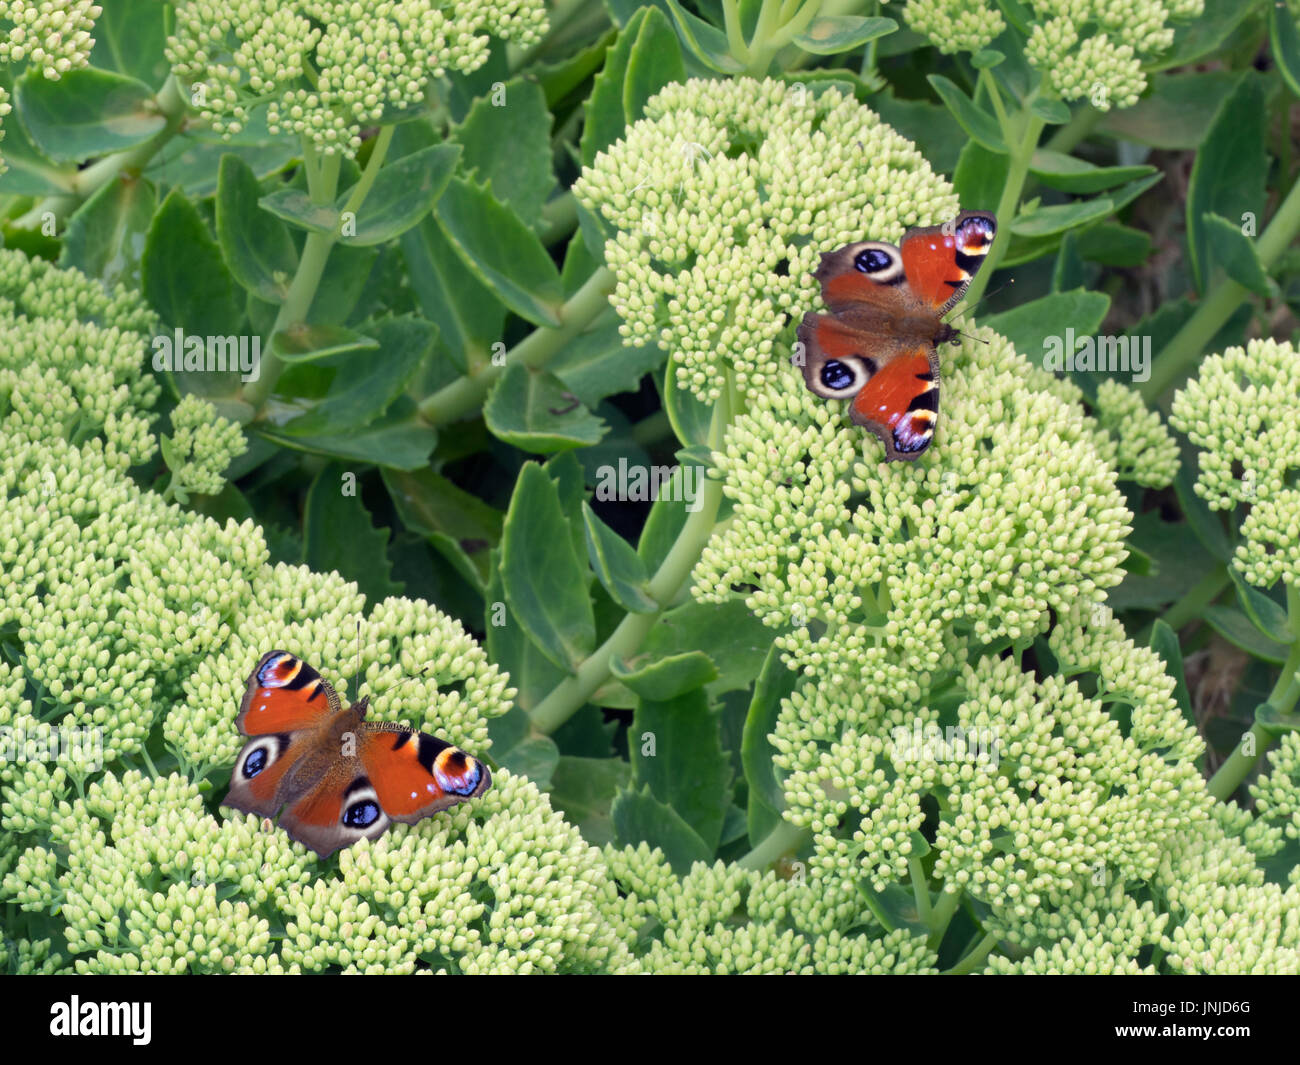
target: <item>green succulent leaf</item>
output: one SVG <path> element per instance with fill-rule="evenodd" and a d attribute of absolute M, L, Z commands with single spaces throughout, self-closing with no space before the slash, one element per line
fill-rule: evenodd
<path fill-rule="evenodd" d="M 137 146 L 162 131 L 167 123 L 156 102 L 152 88 L 134 78 L 94 68 L 72 69 L 56 80 L 46 78 L 33 71 L 16 83 L 15 109 L 33 143 L 46 155 L 56 160 L 77 162 Z"/>
<path fill-rule="evenodd" d="M 502 576 L 509 607 L 534 643 L 556 665 L 571 672 L 589 655 L 595 644 L 595 622 L 587 592 L 587 573 L 574 550 L 556 486 L 540 465 L 528 462 L 521 470 L 504 524 L 502 540 Z"/>

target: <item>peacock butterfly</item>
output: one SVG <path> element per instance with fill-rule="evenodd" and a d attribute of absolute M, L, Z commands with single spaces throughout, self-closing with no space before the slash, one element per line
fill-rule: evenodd
<path fill-rule="evenodd" d="M 238 756 L 223 806 L 269 818 L 284 808 L 279 824 L 291 836 L 324 857 L 363 838 L 378 838 L 393 820 L 410 823 L 483 794 L 493 783 L 486 765 L 442 739 L 394 724 L 365 721 L 368 696 L 344 711 L 334 688 L 311 666 L 292 654 L 278 650 L 265 653 L 249 677 L 236 724 L 242 734 L 251 737 Z"/>
<path fill-rule="evenodd" d="M 825 398 L 853 398 L 850 419 L 879 436 L 885 445 L 887 460 L 917 458 L 932 441 L 938 412 L 939 370 L 938 345 L 956 338 L 958 333 L 941 318 L 961 297 L 991 247 L 997 228 L 994 214 L 964 210 L 953 222 L 907 231 L 899 245 L 873 241 L 854 243 L 823 254 L 815 275 L 829 314 L 806 313 L 798 329 L 803 372 L 808 389 Z"/>

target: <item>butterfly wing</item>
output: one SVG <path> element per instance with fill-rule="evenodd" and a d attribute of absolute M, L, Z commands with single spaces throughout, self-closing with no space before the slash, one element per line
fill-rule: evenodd
<path fill-rule="evenodd" d="M 261 658 L 248 679 L 236 725 L 242 734 L 252 736 L 291 732 L 319 727 L 323 720 L 339 712 L 340 704 L 336 691 L 313 667 L 296 656 L 284 651 L 270 651 Z"/>
<path fill-rule="evenodd" d="M 333 687 L 310 665 L 285 651 L 270 651 L 261 658 L 249 677 L 236 724 L 242 734 L 252 737 L 239 754 L 231 778 L 230 790 L 221 805 L 270 818 L 284 805 L 289 771 L 298 765 L 316 741 L 319 730 L 339 711 L 339 699 Z"/>
<path fill-rule="evenodd" d="M 273 817 L 283 805 L 286 775 L 311 746 L 311 733 L 274 734 L 252 738 L 241 750 L 232 773 L 229 792 L 220 805 L 266 818 Z"/>
<path fill-rule="evenodd" d="M 305 794 L 292 800 L 280 817 L 279 825 L 292 838 L 308 846 L 323 858 L 364 838 L 375 839 L 385 831 L 390 822 L 380 805 L 376 789 L 368 779 L 359 758 L 338 758 Z"/>
<path fill-rule="evenodd" d="M 380 805 L 390 819 L 407 823 L 414 823 L 432 814 L 481 795 L 492 785 L 491 775 L 486 765 L 447 741 L 421 732 L 392 729 L 377 723 L 369 723 L 363 727 L 359 754 L 367 776 L 373 783 Z"/>
<path fill-rule="evenodd" d="M 250 676 L 237 721 L 240 731 L 251 738 L 238 757 L 224 806 L 271 818 L 283 808 L 279 823 L 289 836 L 325 857 L 363 838 L 378 838 L 393 820 L 410 823 L 482 794 L 492 785 L 488 767 L 448 742 L 426 734 L 365 721 L 366 699 L 342 713 L 336 691 L 313 667 L 287 652 L 273 651 L 263 656 Z"/>
<path fill-rule="evenodd" d="M 333 755 L 314 784 L 300 796 L 291 796 L 278 824 L 291 836 L 324 857 L 363 838 L 377 839 L 393 821 L 411 823 L 482 794 L 491 784 L 490 772 L 482 763 L 447 742 L 427 734 L 357 721 L 354 731 L 341 732 L 340 739 L 354 741 L 356 747 L 342 747 L 343 753 Z M 300 775 L 315 778 L 309 762 Z"/>
<path fill-rule="evenodd" d="M 852 398 L 850 420 L 876 434 L 886 446 L 886 461 L 916 458 L 932 441 L 938 406 L 938 358 L 933 344 L 924 345 L 882 332 L 874 334 L 843 319 L 809 312 L 798 331 L 805 358 L 802 368 L 808 389 L 825 398 Z"/>
<path fill-rule="evenodd" d="M 933 438 L 938 409 L 938 370 L 936 349 L 932 346 L 927 350 L 919 347 L 901 354 L 886 363 L 872 376 L 855 396 L 851 408 L 851 420 L 876 434 L 886 446 L 886 460 L 915 458 L 928 447 Z"/>
<path fill-rule="evenodd" d="M 908 288 L 914 296 L 942 315 L 958 302 L 989 252 L 996 234 L 996 217 L 988 212 L 964 211 L 952 222 L 943 225 L 909 230 L 900 246 L 903 266 Z"/>

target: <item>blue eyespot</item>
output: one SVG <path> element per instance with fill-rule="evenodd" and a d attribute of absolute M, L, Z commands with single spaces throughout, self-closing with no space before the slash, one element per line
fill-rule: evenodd
<path fill-rule="evenodd" d="M 847 388 L 853 383 L 854 375 L 845 364 L 837 360 L 828 360 L 821 369 L 820 376 L 821 382 L 826 388 L 837 391 Z"/>
<path fill-rule="evenodd" d="M 259 747 L 251 752 L 245 760 L 243 768 L 243 774 L 246 779 L 254 777 L 262 772 L 267 767 L 267 750 L 263 747 Z"/>
<path fill-rule="evenodd" d="M 855 266 L 859 271 L 870 274 L 877 273 L 887 269 L 892 265 L 892 258 L 889 254 L 878 248 L 868 248 L 858 253 L 854 260 Z"/>
<path fill-rule="evenodd" d="M 372 800 L 364 800 L 355 803 L 348 807 L 342 819 L 343 825 L 352 828 L 365 828 L 375 823 L 381 814 L 378 804 Z"/>

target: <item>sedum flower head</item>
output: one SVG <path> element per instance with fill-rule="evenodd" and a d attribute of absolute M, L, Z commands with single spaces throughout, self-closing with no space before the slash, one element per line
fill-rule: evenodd
<path fill-rule="evenodd" d="M 1199 473 L 1195 488 L 1213 510 L 1230 510 L 1242 504 L 1250 508 L 1240 526 L 1241 538 L 1233 562 L 1246 579 L 1261 587 L 1270 587 L 1280 579 L 1292 587 L 1300 587 L 1300 488 L 1295 485 L 1295 471 L 1300 465 L 1300 428 L 1295 419 L 1296 404 L 1300 399 L 1300 355 L 1292 345 L 1271 340 L 1251 340 L 1245 348 L 1231 348 L 1202 362 L 1198 375 L 1175 396 L 1170 423 L 1199 447 Z"/>
<path fill-rule="evenodd" d="M 588 168 L 574 187 L 576 197 L 614 230 L 604 249 L 607 263 L 618 279 L 612 301 L 623 319 L 622 331 L 629 343 L 659 342 L 675 361 L 677 386 L 710 403 L 723 393 L 729 374 L 744 394 L 783 377 L 791 352 L 790 318 L 812 303 L 818 289 L 811 276 L 820 252 L 866 235 L 897 240 L 908 227 L 956 216 L 958 200 L 917 149 L 869 110 L 833 87 L 816 96 L 804 85 L 741 78 L 723 82 L 698 80 L 668 86 L 646 104 L 646 116 Z"/>
<path fill-rule="evenodd" d="M 547 27 L 543 0 L 380 0 L 368 3 L 352 0 L 242 0 L 233 13 L 226 0 L 190 0 L 177 6 L 175 35 L 168 40 L 168 56 L 179 79 L 192 86 L 193 103 L 219 134 L 234 135 L 245 127 L 254 108 L 266 101 L 268 128 L 306 137 L 320 152 L 353 155 L 361 143 L 361 130 L 394 113 L 421 106 L 429 80 L 451 70 L 469 73 L 487 61 L 490 35 L 525 46 L 536 42 Z"/>
<path fill-rule="evenodd" d="M 1244 826 L 1247 844 L 1260 857 L 1271 857 L 1288 845 L 1295 846 L 1300 840 L 1300 733 L 1288 732 L 1281 739 L 1279 745 L 1268 753 L 1269 772 L 1260 776 L 1249 788 L 1259 819 Z M 1291 869 L 1291 882 L 1300 886 L 1300 864 Z"/>
<path fill-rule="evenodd" d="M 1112 439 L 1110 447 L 1104 449 L 1110 463 L 1115 466 L 1120 477 L 1146 487 L 1167 487 L 1177 475 L 1179 463 L 1178 446 L 1156 412 L 1145 407 L 1137 391 L 1116 381 L 1106 380 L 1099 385 L 1095 403 L 1097 420 L 1100 426 Z"/>
<path fill-rule="evenodd" d="M 634 965 L 620 925 L 608 916 L 618 900 L 616 889 L 599 855 L 557 812 L 530 781 L 503 770 L 494 775 L 494 787 L 477 801 L 410 828 L 396 826 L 375 842 L 365 841 L 340 853 L 339 876 L 292 886 L 279 901 L 285 917 L 284 961 L 308 972 L 340 967 L 346 972 L 413 972 L 418 968 L 450 973 L 538 973 L 620 971 Z"/>
<path fill-rule="evenodd" d="M 1211 822 L 1180 834 L 1163 862 L 1152 887 L 1165 899 L 1171 916 L 1160 940 L 1170 971 L 1187 974 L 1239 974 L 1294 973 L 1300 969 L 1300 885 L 1293 874 L 1291 883 L 1286 887 L 1267 880 L 1241 830 L 1250 817 L 1232 806 L 1220 805 Z M 1292 746 L 1275 766 L 1295 756 Z"/>
<path fill-rule="evenodd" d="M 427 603 L 395 597 L 374 605 L 339 575 L 272 563 L 258 527 L 196 515 L 140 486 L 131 468 L 155 460 L 160 445 L 148 432 L 158 385 L 143 372 L 152 320 L 136 297 L 106 292 L 80 275 L 3 250 L 0 254 L 0 577 L 0 624 L 8 634 L 0 676 L 0 744 L 24 736 L 0 755 L 0 908 L 8 915 L 0 962 L 21 972 L 620 971 L 635 967 L 623 905 L 602 858 L 527 779 L 497 770 L 492 790 L 472 803 L 414 826 L 393 825 L 385 836 L 324 862 L 275 826 L 217 808 L 241 739 L 233 726 L 247 675 L 264 650 L 279 646 L 311 658 L 348 698 L 350 684 L 377 697 L 370 716 L 430 729 L 481 755 L 489 750 L 487 721 L 506 710 L 515 692 L 461 626 Z M 219 449 L 199 443 L 210 412 L 182 402 L 172 425 L 194 429 L 195 453 L 211 455 Z M 93 758 L 74 757 L 58 740 L 91 736 Z"/>
<path fill-rule="evenodd" d="M 224 472 L 233 460 L 248 449 L 239 424 L 220 416 L 211 403 L 194 395 L 186 395 L 171 413 L 172 435 L 163 439 L 164 456 L 172 466 L 171 492 L 183 501 L 186 493 L 214 495 L 221 491 L 225 483 Z"/>
<path fill-rule="evenodd" d="M 157 381 L 143 373 L 141 354 L 142 334 L 151 332 L 157 321 L 140 296 L 121 287 L 106 293 L 100 284 L 73 270 L 62 270 L 41 259 L 29 259 L 18 251 L 0 249 L 0 412 L 7 433 L 17 440 L 92 439 L 105 460 L 119 470 L 143 462 L 157 446 L 149 431 L 151 405 L 160 391 Z"/>
<path fill-rule="evenodd" d="M 90 0 L 0 0 L 0 62 L 14 64 L 27 63 L 40 69 L 46 78 L 57 79 L 69 70 L 86 66 L 95 43 L 90 34 L 103 8 Z"/>
<path fill-rule="evenodd" d="M 935 957 L 923 937 L 904 929 L 886 931 L 877 924 L 858 892 L 836 883 L 806 878 L 800 868 L 790 880 L 719 862 L 710 866 L 697 862 L 686 876 L 675 876 L 661 852 L 642 844 L 635 848 L 606 847 L 605 858 L 625 900 L 625 919 L 638 937 L 641 971 L 655 973 L 728 974 L 798 973 L 935 973 Z"/>
<path fill-rule="evenodd" d="M 1170 49 L 1175 35 L 1171 20 L 1186 20 L 1200 15 L 1204 0 L 1026 0 L 1027 12 L 1033 19 L 1026 48 L 1027 60 L 1040 72 L 1053 92 L 1065 101 L 1086 97 L 1099 110 L 1133 105 L 1147 83 L 1141 65 Z M 903 14 L 911 27 L 929 38 L 943 53 L 975 52 L 987 47 L 1007 28 L 1001 12 L 993 0 L 908 0 Z"/>
<path fill-rule="evenodd" d="M 1096 428 L 1079 407 L 1042 388 L 1005 339 L 985 330 L 958 353 L 947 351 L 936 440 L 920 462 L 883 464 L 877 440 L 848 424 L 841 411 L 807 391 L 797 370 L 786 367 L 783 380 L 755 396 L 729 432 L 725 452 L 714 455 L 736 516 L 710 543 L 695 571 L 697 596 L 718 601 L 743 588 L 747 605 L 771 626 L 791 630 L 777 638 L 794 666 L 825 673 L 839 683 L 864 674 L 888 689 L 914 693 L 924 672 L 942 666 L 949 634 L 981 643 L 1028 640 L 1045 628 L 1052 610 L 1062 614 L 1080 602 L 1100 602 L 1105 589 L 1119 583 L 1130 514 L 1115 486 L 1116 474 L 1096 445 Z"/>
<path fill-rule="evenodd" d="M 951 54 L 961 51 L 975 53 L 987 47 L 1006 29 L 1006 21 L 995 3 L 982 3 L 978 0 L 907 0 L 903 12 L 908 25 L 915 31 L 929 38 L 942 53 Z"/>

